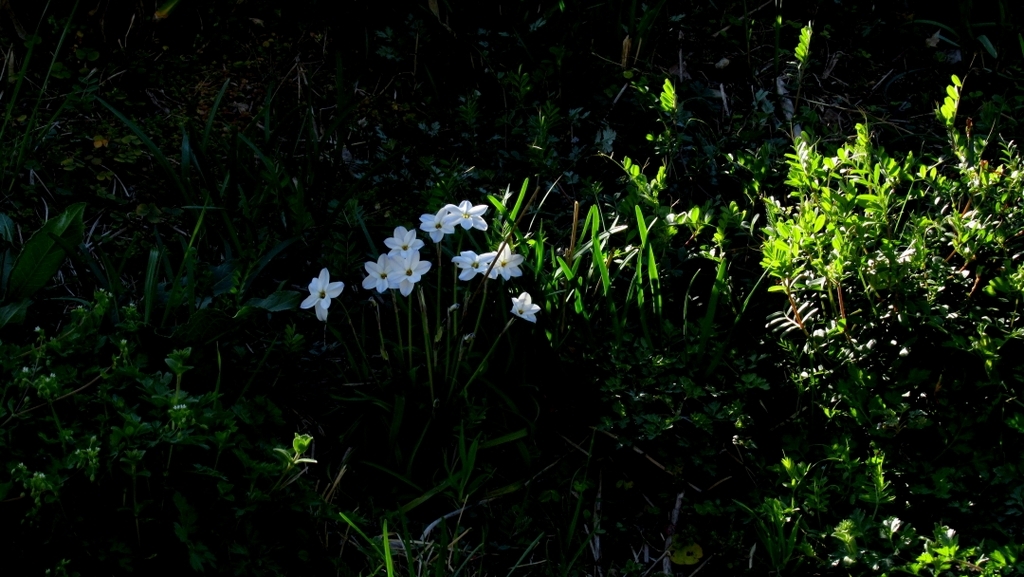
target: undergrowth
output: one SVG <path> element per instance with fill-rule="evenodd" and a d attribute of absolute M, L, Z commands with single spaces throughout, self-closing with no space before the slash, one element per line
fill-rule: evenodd
<path fill-rule="evenodd" d="M 775 6 L 556 2 L 469 8 L 431 2 L 413 11 L 359 5 L 338 24 L 324 25 L 321 5 L 285 6 L 269 0 L 252 4 L 162 5 L 155 14 L 58 2 L 8 15 L 4 114 L 0 137 L 0 516 L 4 543 L 36 570 L 68 575 L 172 570 L 232 574 L 453 575 L 457 574 L 634 575 L 672 574 L 1009 575 L 1024 571 L 1020 537 L 1024 505 L 1021 304 L 1024 293 L 1024 170 L 1016 143 L 1024 46 L 1007 3 L 991 23 L 969 9 L 953 17 L 836 5 L 812 14 Z M 883 70 L 894 53 L 903 68 Z"/>

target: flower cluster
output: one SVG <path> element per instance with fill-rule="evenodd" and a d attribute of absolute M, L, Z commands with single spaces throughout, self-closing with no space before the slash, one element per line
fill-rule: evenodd
<path fill-rule="evenodd" d="M 467 230 L 474 228 L 481 230 L 488 230 L 488 224 L 482 217 L 487 208 L 484 204 L 473 206 L 468 200 L 464 200 L 459 205 L 449 204 L 445 206 L 435 214 L 423 214 L 420 218 L 421 223 L 419 228 L 429 234 L 433 243 L 440 243 L 445 235 L 454 233 L 456 224 Z"/>
<path fill-rule="evenodd" d="M 367 275 L 362 282 L 363 289 L 376 289 L 379 293 L 398 288 L 403 296 L 410 296 L 414 287 L 431 268 L 432 262 L 421 260 L 420 251 L 426 243 L 417 238 L 416 231 L 400 226 L 394 229 L 393 236 L 383 241 L 389 252 L 379 256 L 377 260 L 364 263 Z M 484 205 L 473 205 L 467 199 L 457 204 L 448 204 L 436 213 L 421 215 L 419 229 L 428 234 L 434 243 L 440 243 L 446 235 L 455 233 L 456 226 L 460 226 L 465 230 L 475 229 L 487 231 L 488 225 L 483 216 L 488 208 Z M 504 242 L 499 250 L 478 254 L 472 251 L 463 251 L 451 261 L 461 269 L 459 280 L 467 281 L 479 274 L 487 274 L 492 280 L 500 276 L 506 281 L 523 275 L 520 265 L 524 262 L 524 257 L 513 252 Z M 310 295 L 300 305 L 302 309 L 314 308 L 318 320 L 326 321 L 331 299 L 339 296 L 345 285 L 340 282 L 331 283 L 326 267 L 309 285 Z M 513 298 L 513 314 L 531 322 L 536 322 L 535 314 L 541 309 L 533 304 L 528 293 L 523 293 L 517 298 Z"/>
<path fill-rule="evenodd" d="M 524 260 L 524 256 L 512 253 L 506 244 L 498 251 L 487 252 L 479 255 L 472 251 L 462 251 L 459 256 L 453 257 L 452 260 L 462 271 L 459 276 L 460 280 L 466 281 L 471 279 L 477 274 L 482 274 L 490 270 L 489 278 L 495 279 L 500 275 L 506 281 L 513 277 L 519 277 L 523 275 L 519 266 Z"/>
<path fill-rule="evenodd" d="M 431 267 L 431 262 L 421 261 L 419 249 L 424 246 L 423 241 L 416 238 L 415 230 L 410 231 L 400 225 L 394 231 L 394 236 L 385 240 L 385 244 L 390 250 L 388 254 L 382 254 L 376 262 L 370 261 L 365 263 L 364 267 L 368 274 L 361 283 L 366 290 L 375 289 L 381 293 L 389 289 L 398 288 L 403 296 L 411 294 L 414 286 Z"/>

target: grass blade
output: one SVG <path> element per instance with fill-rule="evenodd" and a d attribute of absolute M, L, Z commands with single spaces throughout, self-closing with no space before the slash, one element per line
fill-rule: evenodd
<path fill-rule="evenodd" d="M 149 325 L 154 303 L 156 299 L 156 273 L 160 256 L 160 250 L 154 247 L 150 252 L 144 286 L 144 322 Z"/>
<path fill-rule="evenodd" d="M 526 558 L 529 553 L 535 548 L 541 539 L 545 536 L 545 532 L 541 532 L 531 543 L 524 551 L 520 557 L 509 571 L 506 577 L 511 577 L 512 573 L 519 567 Z"/>
<path fill-rule="evenodd" d="M 388 577 L 394 577 L 394 567 L 391 552 L 389 536 L 386 519 L 383 520 L 382 541 L 382 550 L 384 555 L 386 568 L 386 573 Z"/>
<path fill-rule="evenodd" d="M 698 354 L 702 356 L 706 350 L 707 343 L 711 335 L 712 326 L 717 308 L 719 298 L 725 285 L 725 280 L 727 268 L 727 261 L 723 258 L 719 263 L 717 270 L 716 278 L 713 285 L 708 307 L 701 322 L 701 327 L 700 344 L 698 350 Z"/>
<path fill-rule="evenodd" d="M 213 123 L 223 98 L 231 80 L 227 79 L 223 84 L 215 99 L 211 108 L 209 114 L 200 143 L 200 151 L 206 152 L 211 131 L 213 127 Z"/>
<path fill-rule="evenodd" d="M 522 206 L 529 183 L 529 178 L 524 179 L 521 189 L 513 209 L 511 213 L 511 221 L 516 222 L 519 212 Z"/>
<path fill-rule="evenodd" d="M 150 151 L 153 155 L 157 162 L 167 173 L 187 204 L 195 204 L 192 197 L 191 193 L 173 168 L 164 154 L 148 136 L 132 121 L 106 101 L 100 97 L 96 97 L 96 101 L 105 107 L 137 136 Z"/>
<path fill-rule="evenodd" d="M 610 280 L 608 270 L 605 262 L 600 240 L 599 235 L 599 226 L 600 216 L 598 207 L 595 204 L 590 211 L 594 218 L 592 220 L 589 214 L 587 220 L 591 222 L 591 247 L 594 264 L 600 274 L 603 291 L 602 295 L 607 296 L 610 285 Z"/>

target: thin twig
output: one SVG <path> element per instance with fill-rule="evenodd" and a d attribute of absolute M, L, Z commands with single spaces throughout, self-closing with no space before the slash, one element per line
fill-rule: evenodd
<path fill-rule="evenodd" d="M 670 516 L 670 524 L 667 537 L 666 537 L 664 554 L 662 555 L 663 561 L 663 572 L 668 575 L 672 575 L 670 553 L 672 545 L 673 537 L 675 533 L 675 528 L 677 524 L 682 502 L 685 496 L 685 490 L 677 495 L 673 510 Z"/>
<path fill-rule="evenodd" d="M 78 393 L 92 385 L 102 377 L 109 370 L 109 366 L 93 379 L 84 385 L 47 403 L 42 403 L 28 409 L 11 414 L 0 427 L 5 426 L 12 418 L 26 414 L 49 404 L 51 404 Z"/>

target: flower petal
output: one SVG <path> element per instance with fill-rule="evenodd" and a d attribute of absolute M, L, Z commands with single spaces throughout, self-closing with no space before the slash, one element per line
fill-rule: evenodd
<path fill-rule="evenodd" d="M 326 322 L 328 316 L 328 312 L 326 308 L 323 308 L 317 305 L 314 309 L 316 313 L 317 318 L 321 321 Z"/>
<path fill-rule="evenodd" d="M 325 291 L 326 295 L 330 298 L 337 298 L 343 291 L 345 286 L 343 282 L 338 281 L 329 284 L 325 287 Z"/>
<path fill-rule="evenodd" d="M 300 309 L 308 309 L 312 307 L 316 304 L 320 297 L 316 294 L 311 294 L 305 299 L 304 299 L 300 305 Z"/>
<path fill-rule="evenodd" d="M 321 271 L 318 279 L 319 283 L 318 288 L 318 292 L 323 290 L 329 284 L 330 280 L 329 273 L 327 268 L 323 268 Z"/>

